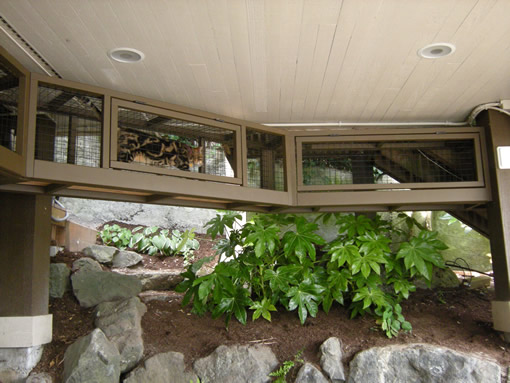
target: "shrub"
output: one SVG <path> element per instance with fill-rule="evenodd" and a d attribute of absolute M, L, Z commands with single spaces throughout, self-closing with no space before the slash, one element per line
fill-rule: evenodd
<path fill-rule="evenodd" d="M 184 281 L 177 287 L 177 291 L 184 292 L 183 305 L 192 304 L 194 313 L 201 314 L 210 311 L 214 319 L 224 314 L 227 327 L 232 315 L 242 323 L 246 323 L 248 314 L 247 309 L 252 309 L 252 320 L 262 317 L 270 321 L 272 313 L 282 306 L 290 311 L 297 310 L 302 325 L 309 316 L 316 317 L 320 306 L 327 314 L 334 302 L 348 306 L 352 316 L 372 314 L 388 337 L 396 336 L 400 330 L 411 331 L 411 325 L 403 317 L 400 302 L 416 289 L 412 281 L 415 276 L 421 276 L 430 282 L 433 267 L 445 267 L 439 251 L 447 247 L 437 239 L 437 233 L 428 231 L 406 215 L 400 215 L 403 219 L 419 228 L 419 235 L 392 246 L 390 239 L 403 233 L 393 227 L 390 222 L 378 218 L 370 219 L 364 216 L 330 214 L 318 217 L 322 219 L 336 219 L 339 235 L 328 244 L 316 231 L 319 225 L 299 215 L 259 215 L 240 229 L 233 229 L 228 238 L 218 241 L 217 250 L 232 257 L 231 261 L 219 263 L 211 274 L 198 277 L 197 272 L 208 258 L 189 266 L 183 275 Z M 225 232 L 226 227 L 232 228 L 238 217 L 234 212 L 216 216 L 209 224 L 208 233 L 214 237 Z"/>

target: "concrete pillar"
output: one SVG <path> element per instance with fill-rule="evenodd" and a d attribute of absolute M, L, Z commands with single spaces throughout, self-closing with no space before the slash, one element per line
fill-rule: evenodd
<path fill-rule="evenodd" d="M 510 117 L 496 111 L 490 111 L 480 120 L 487 128 L 487 147 L 492 195 L 492 201 L 488 206 L 488 216 L 495 288 L 495 299 L 492 303 L 492 314 L 495 329 L 504 332 L 507 339 L 510 334 L 510 191 L 510 169 L 499 169 L 497 148 L 501 146 L 510 146 Z"/>
<path fill-rule="evenodd" d="M 48 314 L 49 292 L 49 249 L 51 237 L 51 197 L 47 196 L 0 193 L 0 220 L 1 224 L 0 235 L 0 348 L 34 347 L 50 342 L 52 333 L 52 317 Z"/>

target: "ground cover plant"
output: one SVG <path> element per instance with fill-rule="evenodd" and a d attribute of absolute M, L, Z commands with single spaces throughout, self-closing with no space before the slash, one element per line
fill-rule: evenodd
<path fill-rule="evenodd" d="M 127 248 L 137 252 L 150 255 L 173 256 L 179 255 L 183 256 L 185 260 L 185 264 L 189 264 L 193 257 L 193 253 L 199 248 L 199 243 L 195 238 L 195 233 L 191 230 L 187 230 L 181 233 L 179 230 L 160 229 L 158 226 L 146 227 L 139 226 L 131 230 L 120 226 L 116 224 L 110 225 L 106 224 L 98 234 L 104 244 L 113 246 L 123 250 Z"/>
<path fill-rule="evenodd" d="M 199 269 L 208 258 L 189 266 L 183 274 L 184 280 L 175 290 L 185 293 L 183 305 L 192 304 L 193 312 L 200 315 L 210 310 L 214 319 L 224 314 L 227 327 L 232 316 L 245 325 L 248 317 L 248 310 L 252 310 L 252 320 L 263 318 L 271 322 L 271 313 L 282 307 L 290 311 L 296 310 L 303 325 L 308 316 L 315 317 L 321 307 L 327 314 L 334 302 L 348 307 L 352 317 L 369 314 L 376 318 L 376 322 L 389 338 L 395 336 L 402 330 L 411 331 L 411 324 L 404 319 L 400 302 L 416 290 L 413 280 L 419 277 L 430 283 L 434 267 L 445 268 L 440 251 L 446 249 L 445 244 L 437 239 L 437 233 L 427 230 L 412 218 L 404 214 L 398 215 L 408 229 L 403 230 L 397 225 L 378 217 L 371 219 L 362 215 L 352 215 L 328 214 L 319 216 L 316 221 L 334 219 L 338 228 L 338 236 L 328 243 L 317 233 L 318 225 L 302 216 L 292 215 L 259 215 L 239 229 L 235 225 L 240 216 L 232 212 L 218 215 L 208 223 L 208 233 L 213 238 L 227 233 L 227 228 L 231 229 L 229 236 L 218 241 L 217 251 L 229 257 L 227 261 L 219 263 L 211 274 L 200 276 Z"/>

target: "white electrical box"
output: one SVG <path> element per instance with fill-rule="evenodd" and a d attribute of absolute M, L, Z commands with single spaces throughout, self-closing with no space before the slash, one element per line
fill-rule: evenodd
<path fill-rule="evenodd" d="M 502 147 L 497 147 L 498 160 L 498 164 L 500 169 L 510 169 L 510 146 L 500 146 Z"/>

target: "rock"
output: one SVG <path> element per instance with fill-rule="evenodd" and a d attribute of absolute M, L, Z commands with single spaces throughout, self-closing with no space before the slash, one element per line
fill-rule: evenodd
<path fill-rule="evenodd" d="M 72 270 L 73 272 L 84 271 L 102 271 L 102 267 L 101 266 L 98 262 L 91 258 L 85 257 L 83 257 L 73 262 L 72 266 Z"/>
<path fill-rule="evenodd" d="M 87 256 L 91 257 L 101 263 L 111 263 L 115 254 L 118 250 L 117 248 L 109 246 L 99 245 L 92 245 L 83 249 L 83 254 Z"/>
<path fill-rule="evenodd" d="M 278 362 L 275 356 L 269 347 L 260 345 L 254 346 L 239 346 L 241 345 L 228 346 L 220 345 L 213 353 L 206 357 L 195 361 L 193 365 L 194 370 L 201 380 L 208 383 L 240 383 L 244 382 L 249 383 L 270 382 L 271 378 L 268 376 L 274 369 L 278 367 Z"/>
<path fill-rule="evenodd" d="M 99 329 L 95 329 L 88 335 L 80 338 L 67 348 L 64 357 L 64 377 L 63 381 L 67 383 L 89 382 L 102 383 L 110 382 L 118 383 L 120 376 L 120 356 L 118 351 L 114 345 L 108 340 L 103 332 Z"/>
<path fill-rule="evenodd" d="M 155 290 L 168 290 L 173 288 L 183 280 L 183 278 L 180 274 L 184 271 L 182 269 L 162 270 L 148 270 L 126 269 L 118 270 L 113 270 L 113 272 L 123 275 L 127 275 L 135 277 L 140 280 L 142 287 L 142 291 Z"/>
<path fill-rule="evenodd" d="M 430 288 L 434 289 L 443 288 L 454 288 L 460 286 L 461 283 L 456 274 L 448 267 L 442 269 L 435 267 L 433 271 L 432 279 Z M 417 288 L 428 289 L 429 287 L 423 278 L 418 278 L 420 279 L 413 280 Z"/>
<path fill-rule="evenodd" d="M 30 375 L 26 381 L 26 383 L 53 383 L 53 381 L 52 376 L 47 373 L 44 372 L 40 373 L 30 374 Z"/>
<path fill-rule="evenodd" d="M 178 293 L 174 291 L 142 291 L 139 295 L 142 302 L 146 303 L 152 301 L 157 301 L 170 302 L 178 299 L 182 299 L 183 295 L 182 293 Z"/>
<path fill-rule="evenodd" d="M 480 276 L 471 277 L 473 278 L 467 280 L 469 280 L 469 288 L 474 289 L 482 289 L 487 288 L 490 286 L 492 278 L 486 275 L 478 275 Z"/>
<path fill-rule="evenodd" d="M 342 355 L 341 343 L 339 339 L 335 337 L 329 337 L 320 347 L 321 356 L 320 359 L 320 363 L 323 370 L 333 383 L 336 383 L 345 381 L 345 375 L 342 360 L 343 353 Z"/>
<path fill-rule="evenodd" d="M 350 365 L 349 383 L 363 383 L 368 382 L 375 383 L 392 382 L 396 383 L 419 382 L 477 383 L 500 383 L 501 370 L 498 364 L 448 349 L 424 344 L 412 344 L 410 345 L 395 345 L 379 348 L 374 348 L 363 351 L 356 355 Z"/>
<path fill-rule="evenodd" d="M 40 360 L 43 352 L 43 345 L 25 348 L 0 348 L 0 382 L 9 383 L 20 382 L 24 382 L 27 377 Z"/>
<path fill-rule="evenodd" d="M 177 383 L 195 383 L 198 381 L 198 377 L 191 371 L 185 371 L 184 355 L 177 352 L 167 352 L 165 353 L 157 354 L 145 361 L 144 366 L 138 367 L 130 373 L 124 381 L 124 383 L 164 383 L 168 382 Z"/>
<path fill-rule="evenodd" d="M 50 297 L 55 298 L 62 298 L 65 292 L 70 289 L 70 270 L 65 263 L 51 263 L 50 266 L 50 282 L 49 293 Z"/>
<path fill-rule="evenodd" d="M 305 363 L 300 369 L 296 378 L 295 383 L 328 383 L 328 381 L 320 371 L 313 365 L 309 363 Z"/>
<path fill-rule="evenodd" d="M 106 302 L 99 304 L 96 308 L 96 316 L 95 325 L 102 330 L 107 337 L 116 347 L 120 354 L 120 365 L 121 373 L 129 371 L 136 366 L 143 356 L 144 348 L 142 333 L 141 321 L 142 317 L 147 310 L 146 306 L 142 303 L 138 297 L 133 297 L 122 301 Z"/>
<path fill-rule="evenodd" d="M 73 291 L 81 306 L 86 308 L 95 306 L 100 303 L 125 299 L 135 296 L 141 292 L 142 287 L 140 282 L 136 277 L 121 275 L 105 271 L 95 271 L 85 272 L 81 271 L 73 274 L 71 278 L 72 282 Z"/>
<path fill-rule="evenodd" d="M 114 255 L 113 260 L 113 265 L 111 265 L 115 268 L 125 268 L 136 265 L 137 264 L 143 259 L 142 256 L 135 252 L 131 251 L 120 251 Z"/>
<path fill-rule="evenodd" d="M 64 249 L 63 247 L 57 246 L 50 246 L 50 249 L 49 253 L 50 257 L 55 257 L 58 253 Z"/>

